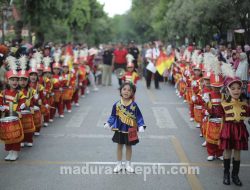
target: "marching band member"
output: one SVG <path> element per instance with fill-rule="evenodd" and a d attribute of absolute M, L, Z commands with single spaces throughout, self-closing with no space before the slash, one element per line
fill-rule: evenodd
<path fill-rule="evenodd" d="M 34 97 L 36 101 L 35 102 L 35 107 L 34 105 L 35 112 L 34 117 L 35 127 L 36 125 L 36 130 L 34 134 L 35 136 L 39 136 L 42 123 L 41 110 L 41 106 L 44 105 L 48 108 L 49 107 L 47 103 L 47 101 L 44 95 L 44 89 L 43 85 L 39 83 L 38 72 L 36 68 L 37 64 L 36 65 L 36 61 L 33 57 L 31 60 L 30 58 L 30 62 L 29 79 L 30 80 L 29 87 L 34 90 L 35 90 L 34 93 L 35 91 Z M 36 119 L 37 122 L 35 122 Z"/>
<path fill-rule="evenodd" d="M 78 51 L 74 51 L 74 55 L 73 68 L 73 77 L 75 85 L 74 86 L 74 93 L 72 99 L 72 103 L 73 103 L 77 106 L 79 106 L 79 89 L 82 87 L 83 83 L 82 84 L 83 80 L 83 76 L 84 77 L 82 72 L 79 68 L 79 64 Z"/>
<path fill-rule="evenodd" d="M 63 92 L 62 85 L 62 77 L 60 76 L 61 66 L 59 62 L 60 58 L 61 57 L 55 56 L 55 62 L 52 67 L 53 69 L 53 74 L 52 78 L 53 84 L 54 102 L 53 108 L 54 106 L 56 109 L 51 109 L 51 118 L 54 118 L 55 113 L 56 115 L 56 110 L 57 110 L 60 118 L 64 118 L 63 102 L 62 95 L 62 90 Z"/>
<path fill-rule="evenodd" d="M 132 62 L 128 62 L 127 66 L 127 70 L 121 79 L 122 79 L 122 81 L 126 82 L 130 82 L 134 85 L 136 85 L 137 81 L 140 79 L 138 74 L 136 74 L 138 73 L 134 71 L 134 64 Z"/>
<path fill-rule="evenodd" d="M 242 186 L 242 183 L 238 176 L 240 167 L 240 156 L 241 150 L 248 150 L 248 142 L 249 134 L 246 126 L 244 122 L 245 118 L 250 116 L 250 108 L 248 104 L 243 100 L 242 94 L 242 90 L 243 84 L 241 80 L 237 77 L 236 77 L 231 65 L 230 64 L 222 63 L 222 69 L 223 75 L 226 77 L 224 81 L 224 87 L 226 88 L 226 92 L 225 99 L 221 102 L 223 109 L 224 113 L 223 118 L 224 116 L 224 123 L 220 135 L 220 143 L 219 147 L 224 151 L 224 172 L 223 183 L 226 185 L 230 185 L 230 167 L 231 163 L 232 151 L 233 149 L 233 168 L 231 177 L 234 184 L 238 186 Z"/>
<path fill-rule="evenodd" d="M 33 117 L 33 113 L 34 113 L 32 109 L 34 105 L 34 99 L 33 95 L 35 94 L 34 89 L 29 88 L 28 84 L 29 74 L 27 70 L 26 72 L 27 62 L 26 56 L 21 56 L 19 59 L 21 69 L 18 73 L 19 79 L 19 83 L 20 91 L 24 94 L 26 98 L 25 107 L 21 112 L 22 116 L 21 120 L 23 129 L 24 131 L 24 138 L 21 144 L 21 147 L 27 146 L 28 147 L 32 147 L 33 145 L 33 136 L 36 128 L 35 127 Z"/>
<path fill-rule="evenodd" d="M 1 110 L 6 118 L 11 120 L 5 125 L 9 124 L 8 129 L 6 129 L 6 133 L 9 132 L 14 129 L 14 130 L 13 134 L 6 134 L 6 139 L 10 136 L 14 139 L 10 139 L 7 141 L 4 140 L 5 144 L 5 150 L 8 151 L 8 155 L 5 158 L 6 161 L 14 161 L 18 159 L 18 155 L 20 151 L 21 147 L 20 145 L 23 138 L 24 137 L 23 132 L 22 125 L 20 120 L 21 116 L 20 111 L 26 107 L 25 102 L 25 97 L 22 93 L 18 91 L 18 74 L 16 70 L 17 69 L 16 60 L 14 57 L 10 56 L 5 60 L 9 63 L 10 69 L 6 74 L 7 81 L 7 85 L 6 89 L 2 91 L 1 96 L 1 101 L 3 104 L 3 106 L 1 106 Z M 1 123 L 1 127 L 5 127 L 3 126 L 3 120 Z M 19 135 L 15 138 L 13 137 L 17 134 Z M 13 117 L 8 117 L 6 116 L 15 116 Z M 14 117 L 17 116 L 19 117 Z"/>
<path fill-rule="evenodd" d="M 44 97 L 46 98 L 47 102 L 47 106 L 46 108 L 43 104 L 42 107 L 42 113 L 44 116 L 44 127 L 47 127 L 49 122 L 53 122 L 53 119 L 50 119 L 50 109 L 52 109 L 51 106 L 53 103 L 53 98 L 55 98 L 51 96 L 53 96 L 52 91 L 53 86 L 51 78 L 51 67 L 50 69 L 51 58 L 49 57 L 44 57 L 43 60 L 44 65 L 43 74 L 43 83 L 44 89 L 43 94 L 44 92 Z"/>
<path fill-rule="evenodd" d="M 69 65 L 68 63 L 71 58 L 70 56 L 65 56 L 65 59 L 63 65 L 62 64 L 63 70 L 62 77 L 63 95 L 63 103 L 65 108 L 65 105 L 68 112 L 69 113 L 71 113 L 72 110 L 71 99 L 72 101 L 73 91 L 74 82 L 72 73 L 69 70 Z"/>

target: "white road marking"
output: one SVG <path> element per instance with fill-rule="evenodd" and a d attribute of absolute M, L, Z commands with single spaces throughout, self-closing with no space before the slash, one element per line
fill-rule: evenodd
<path fill-rule="evenodd" d="M 111 114 L 111 109 L 106 108 L 104 109 L 103 110 L 101 114 L 97 123 L 97 127 L 103 127 L 104 123 L 107 122 L 108 119 Z"/>
<path fill-rule="evenodd" d="M 194 127 L 194 122 L 190 122 L 189 113 L 188 108 L 183 107 L 180 107 L 176 108 L 176 109 L 180 115 L 181 117 L 185 122 L 187 126 L 191 129 L 196 129 L 195 125 Z"/>
<path fill-rule="evenodd" d="M 156 120 L 156 124 L 160 127 L 158 128 L 177 128 L 177 127 L 171 115 L 170 114 L 170 113 L 167 108 L 163 107 L 152 107 L 153 112 Z"/>
<path fill-rule="evenodd" d="M 85 107 L 84 107 L 80 110 L 76 112 L 73 113 L 71 118 L 70 119 L 66 124 L 65 127 L 68 127 L 79 128 L 84 120 L 85 120 L 86 117 L 89 113 L 91 109 L 91 107 L 87 106 Z"/>
<path fill-rule="evenodd" d="M 157 101 L 153 101 L 153 104 L 158 105 L 183 105 L 183 103 L 179 102 L 171 102 Z"/>
<path fill-rule="evenodd" d="M 111 139 L 113 135 L 96 134 L 42 134 L 40 135 L 45 137 L 60 138 L 75 138 L 92 139 L 101 139 L 106 138 Z M 161 136 L 155 135 L 139 135 L 139 139 L 147 139 L 164 140 L 169 139 L 175 137 L 172 135 Z"/>

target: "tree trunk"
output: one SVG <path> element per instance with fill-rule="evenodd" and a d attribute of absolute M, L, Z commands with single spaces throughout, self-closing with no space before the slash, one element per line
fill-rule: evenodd
<path fill-rule="evenodd" d="M 18 20 L 15 24 L 15 32 L 16 38 L 19 42 L 20 39 L 22 39 L 22 34 L 23 22 L 20 20 Z"/>

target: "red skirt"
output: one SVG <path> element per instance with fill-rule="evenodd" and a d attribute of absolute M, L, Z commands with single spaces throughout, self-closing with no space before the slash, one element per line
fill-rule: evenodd
<path fill-rule="evenodd" d="M 244 150 L 248 150 L 248 140 L 249 134 L 244 122 L 235 123 L 233 122 L 225 122 L 222 128 L 220 136 L 220 143 L 219 147 L 224 150 L 227 149 Z"/>

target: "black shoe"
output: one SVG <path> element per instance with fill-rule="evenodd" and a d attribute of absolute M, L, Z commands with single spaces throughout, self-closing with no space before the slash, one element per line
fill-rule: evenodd
<path fill-rule="evenodd" d="M 242 186 L 242 183 L 238 176 L 239 175 L 232 175 L 232 182 L 237 186 Z"/>
<path fill-rule="evenodd" d="M 228 185 L 230 185 L 230 173 L 228 172 L 229 173 L 224 173 L 223 182 L 223 184 Z"/>
<path fill-rule="evenodd" d="M 231 159 L 225 159 L 223 160 L 224 166 L 224 173 L 223 180 L 223 184 L 228 185 L 230 185 L 230 169 Z"/>
<path fill-rule="evenodd" d="M 239 173 L 240 161 L 235 161 L 233 158 L 233 167 L 232 174 L 231 178 L 232 176 L 232 181 L 235 185 L 240 186 L 242 186 L 242 183 L 238 176 Z"/>

